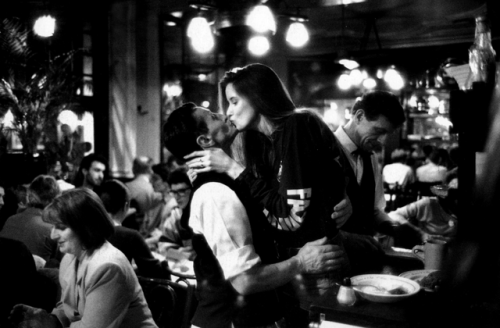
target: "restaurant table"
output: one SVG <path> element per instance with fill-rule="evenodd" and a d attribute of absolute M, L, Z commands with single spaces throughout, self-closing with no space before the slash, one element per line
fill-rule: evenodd
<path fill-rule="evenodd" d="M 436 327 L 441 326 L 446 319 L 440 313 L 440 302 L 443 302 L 438 292 L 428 292 L 421 289 L 416 295 L 394 303 L 380 303 L 372 302 L 362 299 L 358 295 L 356 303 L 352 306 L 340 305 L 337 300 L 338 286 L 334 286 L 323 295 L 313 298 L 309 304 L 302 304 L 308 308 L 312 321 L 319 321 L 320 316 L 324 320 L 358 327 L 391 328 Z M 423 262 L 407 253 L 399 255 L 393 251 L 388 251 L 384 259 L 382 269 L 377 272 L 365 272 L 370 275 L 375 273 L 397 275 L 407 271 L 423 269 Z"/>

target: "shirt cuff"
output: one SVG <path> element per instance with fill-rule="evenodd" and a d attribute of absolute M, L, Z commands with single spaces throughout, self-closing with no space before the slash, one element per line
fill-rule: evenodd
<path fill-rule="evenodd" d="M 247 245 L 225 254 L 217 257 L 224 274 L 226 280 L 230 279 L 253 267 L 261 262 L 260 257 L 256 253 L 253 245 Z"/>
<path fill-rule="evenodd" d="M 251 185 L 255 178 L 252 172 L 247 168 L 245 168 L 241 174 L 235 179 L 235 181 L 241 183 L 245 183 Z"/>
<path fill-rule="evenodd" d="M 71 323 L 69 319 L 66 316 L 63 309 L 64 305 L 60 303 L 59 303 L 57 307 L 52 310 L 51 315 L 55 316 L 60 324 L 60 327 L 69 327 L 70 323 Z"/>

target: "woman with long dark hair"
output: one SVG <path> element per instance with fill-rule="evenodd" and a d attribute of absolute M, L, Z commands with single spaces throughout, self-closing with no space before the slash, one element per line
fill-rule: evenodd
<path fill-rule="evenodd" d="M 237 68 L 227 72 L 219 84 L 219 107 L 227 112 L 228 118 L 238 131 L 242 132 L 242 156 L 234 156 L 238 161 L 232 159 L 220 150 L 195 152 L 185 158 L 191 159 L 187 164 L 196 172 L 206 172 L 212 170 L 226 173 L 240 183 L 244 183 L 249 187 L 252 195 L 264 207 L 268 221 L 274 228 L 274 234 L 281 260 L 288 258 L 307 242 L 328 236 L 332 243 L 338 243 L 336 222 L 331 219 L 335 206 L 345 198 L 345 186 L 344 175 L 338 162 L 339 150 L 332 132 L 319 116 L 311 112 L 297 110 L 282 82 L 272 69 L 262 64 L 252 64 L 241 68 Z M 325 287 L 334 280 L 331 276 L 323 281 Z"/>

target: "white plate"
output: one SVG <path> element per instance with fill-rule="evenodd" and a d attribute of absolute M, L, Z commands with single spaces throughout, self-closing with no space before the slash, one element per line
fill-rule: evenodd
<path fill-rule="evenodd" d="M 361 289 L 355 288 L 356 292 L 362 297 L 373 302 L 390 303 L 400 301 L 408 298 L 418 293 L 420 289 L 420 285 L 416 282 L 407 278 L 397 276 L 380 274 L 368 274 L 351 277 L 351 281 L 353 285 L 367 285 L 379 287 L 388 290 L 397 288 L 401 288 L 407 293 L 403 294 L 388 294 L 382 293 L 375 288 L 368 288 L 368 287 Z"/>
<path fill-rule="evenodd" d="M 416 282 L 420 285 L 420 281 L 429 274 L 438 270 L 412 270 L 414 271 L 409 271 L 401 273 L 399 276 L 402 277 L 407 278 Z M 426 288 L 422 287 L 421 288 L 428 292 L 434 292 L 434 290 L 430 288 Z"/>

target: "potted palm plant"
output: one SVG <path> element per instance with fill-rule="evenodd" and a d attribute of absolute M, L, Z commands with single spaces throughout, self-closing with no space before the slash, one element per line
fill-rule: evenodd
<path fill-rule="evenodd" d="M 15 19 L 5 19 L 0 24 L 0 116 L 11 110 L 13 120 L 10 126 L 1 125 L 3 137 L 16 134 L 22 146 L 22 151 L 26 159 L 31 160 L 38 154 L 38 145 L 42 144 L 46 147 L 41 147 L 45 156 L 57 156 L 57 119 L 62 110 L 71 108 L 77 105 L 76 91 L 79 86 L 80 81 L 73 71 L 73 62 L 76 54 L 84 50 L 80 49 L 68 52 L 49 58 L 44 54 L 40 54 L 33 50 L 29 43 L 31 30 L 27 28 L 23 23 Z"/>

